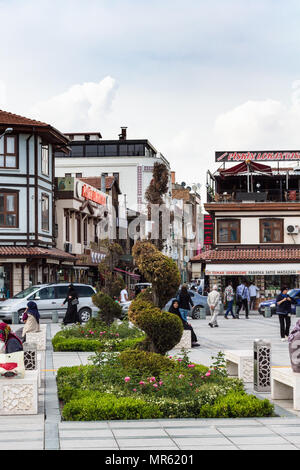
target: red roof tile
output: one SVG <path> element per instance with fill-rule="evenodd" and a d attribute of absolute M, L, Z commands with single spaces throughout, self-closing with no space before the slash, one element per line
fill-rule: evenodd
<path fill-rule="evenodd" d="M 0 110 L 0 125 L 4 124 L 7 125 L 27 125 L 41 127 L 47 127 L 50 125 L 36 120 L 31 119 L 15 114 L 6 111 Z"/>
<path fill-rule="evenodd" d="M 63 251 L 56 248 L 29 247 L 21 246 L 0 246 L 0 256 L 24 256 L 28 257 L 32 256 L 37 257 L 46 257 L 64 259 L 74 260 L 77 258 L 73 255 Z"/>
<path fill-rule="evenodd" d="M 208 251 L 204 251 L 191 259 L 192 262 L 201 261 L 199 262 L 220 261 L 232 262 L 245 261 L 261 262 L 266 261 L 287 261 L 294 262 L 300 260 L 300 248 L 249 248 L 241 249 L 239 248 L 235 249 L 231 248 L 225 249 L 220 248 Z"/>

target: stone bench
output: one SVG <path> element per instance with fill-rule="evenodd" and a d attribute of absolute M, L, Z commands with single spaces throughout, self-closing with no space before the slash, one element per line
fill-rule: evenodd
<path fill-rule="evenodd" d="M 5 378 L 0 379 L 0 416 L 7 415 L 33 415 L 38 413 L 38 370 L 32 371 L 25 371 L 25 376 L 23 379 Z"/>
<path fill-rule="evenodd" d="M 227 372 L 229 376 L 233 376 L 237 377 L 241 379 L 245 382 L 253 382 L 253 352 L 250 350 L 227 350 L 224 351 L 226 363 Z"/>
<path fill-rule="evenodd" d="M 31 333 L 26 333 L 26 342 L 31 343 L 36 343 L 38 352 L 39 351 L 45 351 L 46 349 L 46 332 L 47 324 L 41 324 L 40 327 L 40 332 L 35 333 L 29 332 Z"/>
<path fill-rule="evenodd" d="M 293 408 L 296 410 L 300 410 L 300 373 L 294 373 L 290 367 L 273 367 L 271 370 L 271 398 L 275 400 L 286 400 L 293 399 Z"/>
<path fill-rule="evenodd" d="M 191 336 L 191 331 L 189 330 L 184 330 L 180 341 L 174 348 L 175 349 L 190 349 L 192 345 Z"/>

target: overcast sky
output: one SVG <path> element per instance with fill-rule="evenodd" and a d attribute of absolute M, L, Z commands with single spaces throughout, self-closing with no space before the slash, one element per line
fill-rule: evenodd
<path fill-rule="evenodd" d="M 204 174 L 207 168 L 215 169 L 214 151 L 219 150 L 300 149 L 299 135 L 300 123 L 300 0 L 154 0 L 0 0 L 1 33 L 0 64 L 0 108 L 48 122 L 63 132 L 100 131 L 104 139 L 117 138 L 122 126 L 128 126 L 128 138 L 147 138 L 170 162 L 179 182 L 205 182 Z"/>

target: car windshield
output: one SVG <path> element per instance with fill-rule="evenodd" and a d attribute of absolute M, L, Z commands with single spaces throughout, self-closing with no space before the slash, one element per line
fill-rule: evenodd
<path fill-rule="evenodd" d="M 299 293 L 299 289 L 292 289 L 288 291 L 287 294 L 288 296 L 293 297 L 297 294 Z"/>
<path fill-rule="evenodd" d="M 14 296 L 13 297 L 13 298 L 20 299 L 24 298 L 33 293 L 37 291 L 38 289 L 39 288 L 35 287 L 32 286 L 20 292 Z"/>

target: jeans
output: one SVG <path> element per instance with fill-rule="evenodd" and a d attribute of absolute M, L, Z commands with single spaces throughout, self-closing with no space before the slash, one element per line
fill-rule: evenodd
<path fill-rule="evenodd" d="M 289 315 L 287 314 L 278 314 L 279 318 L 280 326 L 280 330 L 281 338 L 285 338 L 285 336 L 289 336 L 291 321 L 291 319 Z"/>
<path fill-rule="evenodd" d="M 231 314 L 234 318 L 233 309 L 233 304 L 234 300 L 230 300 L 232 301 L 228 301 L 227 305 L 227 309 L 225 314 L 226 318 L 230 312 Z"/>
<path fill-rule="evenodd" d="M 179 308 L 179 311 L 183 320 L 187 322 L 187 319 L 189 310 L 183 309 L 184 308 Z"/>

